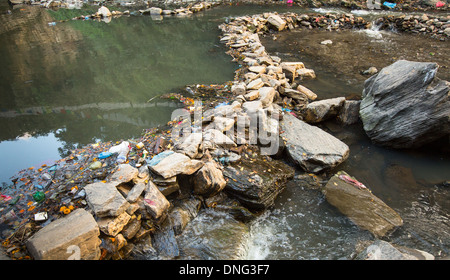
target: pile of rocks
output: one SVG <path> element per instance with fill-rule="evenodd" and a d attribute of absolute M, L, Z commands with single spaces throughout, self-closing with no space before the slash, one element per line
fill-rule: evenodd
<path fill-rule="evenodd" d="M 433 38 L 437 38 L 441 40 L 447 40 L 450 36 L 450 16 L 426 14 L 420 15 L 410 15 L 388 16 L 376 20 L 375 24 L 381 28 L 379 29 L 390 29 L 394 28 L 399 31 L 403 32 L 407 32 L 421 34 L 427 34 Z"/>
<path fill-rule="evenodd" d="M 157 16 L 166 15 L 164 16 L 170 15 L 185 16 L 202 11 L 212 8 L 214 6 L 219 5 L 219 3 L 217 2 L 201 2 L 199 3 L 191 4 L 186 7 L 182 7 L 175 9 L 163 9 L 156 7 L 151 7 L 147 9 L 141 10 L 139 10 L 140 13 L 146 15 Z"/>

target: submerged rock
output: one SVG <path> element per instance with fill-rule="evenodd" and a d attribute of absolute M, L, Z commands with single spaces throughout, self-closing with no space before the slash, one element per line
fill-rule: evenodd
<path fill-rule="evenodd" d="M 363 96 L 360 107 L 360 115 L 366 133 L 374 143 L 395 148 L 414 148 L 450 134 L 450 104 L 449 97 L 450 83 L 434 78 L 439 66 L 435 63 L 415 62 L 400 60 L 384 68 L 377 74 L 366 80 L 364 85 Z"/>
<path fill-rule="evenodd" d="M 434 260 L 434 256 L 426 252 L 420 250 L 407 248 L 400 246 L 396 246 L 382 240 L 376 240 L 361 252 L 357 255 L 356 260 Z"/>
<path fill-rule="evenodd" d="M 191 260 L 236 260 L 243 259 L 246 254 L 246 247 L 245 245 L 249 235 L 249 229 L 247 225 L 234 219 L 230 214 L 216 211 L 213 209 L 206 209 L 201 211 L 195 219 L 190 222 L 183 233 L 177 239 L 180 250 L 180 258 Z"/>
<path fill-rule="evenodd" d="M 331 178 L 325 186 L 323 190 L 327 201 L 345 215 L 357 225 L 361 228 L 367 230 L 377 237 L 382 237 L 394 229 L 403 225 L 403 221 L 399 214 L 387 205 L 380 199 L 371 193 L 366 187 L 343 171 L 340 171 Z M 350 179 L 344 180 L 346 178 Z"/>
<path fill-rule="evenodd" d="M 338 139 L 319 128 L 308 124 L 298 119 L 290 114 L 285 114 L 282 121 L 280 123 L 282 131 L 281 136 L 285 141 L 287 152 L 294 162 L 306 171 L 315 173 L 335 167 L 346 159 L 349 154 L 349 147 Z"/>

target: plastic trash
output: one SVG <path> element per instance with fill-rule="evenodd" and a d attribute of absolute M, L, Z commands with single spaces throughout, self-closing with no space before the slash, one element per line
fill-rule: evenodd
<path fill-rule="evenodd" d="M 140 142 L 136 144 L 136 148 L 138 149 L 142 149 L 144 146 L 145 145 L 141 142 Z"/>
<path fill-rule="evenodd" d="M 437 8 L 445 6 L 445 3 L 444 2 L 438 1 L 436 4 L 436 6 Z"/>
<path fill-rule="evenodd" d="M 111 152 L 103 152 L 98 155 L 98 159 L 102 159 L 110 157 L 112 154 Z"/>
<path fill-rule="evenodd" d="M 38 191 L 33 194 L 33 198 L 36 202 L 40 202 L 44 200 L 45 198 L 45 193 L 41 191 Z"/>
<path fill-rule="evenodd" d="M 170 151 L 165 151 L 160 153 L 152 158 L 152 159 L 148 161 L 148 165 L 151 166 L 153 166 L 157 164 L 166 157 L 174 153 L 173 151 L 169 150 Z"/>
<path fill-rule="evenodd" d="M 47 220 L 48 216 L 47 212 L 39 212 L 41 213 L 36 213 L 34 216 L 34 220 L 37 221 L 43 221 Z"/>
<path fill-rule="evenodd" d="M 382 4 L 385 6 L 391 8 L 391 9 L 396 7 L 396 3 L 387 2 L 387 1 Z"/>
<path fill-rule="evenodd" d="M 50 174 L 46 173 L 45 172 L 42 176 L 43 179 L 47 180 L 51 180 L 52 178 Z"/>
<path fill-rule="evenodd" d="M 56 22 L 49 22 L 48 25 L 51 26 L 55 26 L 56 24 Z"/>
<path fill-rule="evenodd" d="M 218 108 L 223 106 L 228 105 L 228 102 L 223 102 L 219 104 L 214 108 Z"/>
<path fill-rule="evenodd" d="M 121 144 L 111 147 L 108 152 L 113 153 L 118 153 L 118 156 L 116 160 L 119 163 L 123 163 L 127 161 L 127 156 L 129 152 L 131 149 L 130 143 L 126 141 L 123 141 Z"/>

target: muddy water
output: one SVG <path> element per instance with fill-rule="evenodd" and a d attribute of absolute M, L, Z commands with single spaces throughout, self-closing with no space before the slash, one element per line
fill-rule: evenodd
<path fill-rule="evenodd" d="M 440 66 L 437 77 L 446 80 L 450 80 L 450 52 L 449 43 L 420 36 L 387 31 L 379 31 L 375 25 L 373 28 L 368 30 L 331 32 L 320 30 L 309 30 L 303 29 L 267 36 L 262 41 L 267 50 L 280 56 L 283 60 L 290 61 L 299 60 L 305 63 L 306 67 L 314 69 L 318 78 L 314 80 L 305 80 L 302 84 L 316 91 L 320 99 L 339 96 L 346 96 L 353 93 L 360 94 L 362 90 L 364 81 L 369 77 L 361 74 L 370 67 L 375 67 L 379 70 L 401 59 L 426 62 L 436 62 Z M 332 40 L 332 44 L 326 46 L 320 43 L 326 40 Z"/>
<path fill-rule="evenodd" d="M 371 189 L 373 193 L 384 201 L 401 215 L 405 225 L 384 239 L 393 243 L 426 251 L 439 258 L 448 255 L 450 250 L 450 189 L 440 183 L 450 179 L 450 155 L 448 151 L 448 140 L 433 144 L 417 150 L 391 150 L 373 145 L 364 133 L 361 123 L 344 127 L 334 121 L 328 121 L 320 126 L 350 146 L 350 157 L 333 171 L 344 170 L 358 179 Z M 352 95 L 361 95 L 364 82 L 368 77 L 359 73 L 373 65 L 379 69 L 399 59 L 436 62 L 440 65 L 439 78 L 449 79 L 448 63 L 450 54 L 448 43 L 428 39 L 423 37 L 385 32 L 380 32 L 376 30 L 364 31 L 329 32 L 316 30 L 310 31 L 301 30 L 277 34 L 275 41 L 273 35 L 266 36 L 262 41 L 269 53 L 277 55 L 286 61 L 303 61 L 307 67 L 315 70 L 318 79 L 301 81 L 301 83 L 315 91 L 319 99 Z M 351 259 L 359 243 L 373 238 L 367 233 L 361 230 L 330 206 L 319 191 L 307 188 L 298 180 L 293 180 L 278 200 L 274 208 L 256 221 L 252 227 L 249 258 L 258 259 Z M 334 44 L 325 46 L 320 44 L 324 40 L 332 40 Z"/>

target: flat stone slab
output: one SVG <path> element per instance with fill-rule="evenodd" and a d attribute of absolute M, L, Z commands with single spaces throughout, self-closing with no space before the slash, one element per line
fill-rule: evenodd
<path fill-rule="evenodd" d="M 28 250 L 35 260 L 66 260 L 71 259 L 98 260 L 101 254 L 100 249 L 101 240 L 98 237 L 100 233 L 97 223 L 92 215 L 84 209 L 77 209 L 65 217 L 54 221 L 49 224 L 40 230 L 29 239 L 26 244 Z"/>
<path fill-rule="evenodd" d="M 86 199 L 89 205 L 94 211 L 96 216 L 101 217 L 118 216 L 124 212 L 128 208 L 129 204 L 116 188 L 116 182 L 109 182 L 105 183 L 101 182 L 97 182 L 85 186 L 84 189 L 86 193 Z"/>
<path fill-rule="evenodd" d="M 361 228 L 369 231 L 377 237 L 382 237 L 397 227 L 402 226 L 403 221 L 399 214 L 387 205 L 379 198 L 372 194 L 370 190 L 364 187 L 360 187 L 343 179 L 349 178 L 355 182 L 359 182 L 347 174 L 347 173 L 340 171 L 330 179 L 324 188 L 323 191 L 328 202 L 335 207 Z"/>

